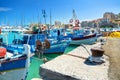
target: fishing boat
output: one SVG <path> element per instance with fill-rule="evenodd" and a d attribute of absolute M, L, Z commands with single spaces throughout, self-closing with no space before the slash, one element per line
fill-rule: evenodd
<path fill-rule="evenodd" d="M 50 45 L 50 49 L 43 51 L 46 53 L 64 53 L 64 52 L 66 48 L 69 44 L 71 42 L 71 38 L 67 36 L 63 35 L 65 34 L 65 30 L 63 29 L 51 29 L 53 30 L 49 30 L 49 35 L 47 36 L 48 42 L 49 40 L 51 47 Z"/>
<path fill-rule="evenodd" d="M 89 29 L 82 29 L 80 30 L 74 30 L 72 35 L 71 33 L 71 36 L 70 36 L 72 40 L 70 43 L 70 44 L 74 45 L 87 44 L 92 44 L 96 42 L 98 37 L 101 36 L 97 34 L 96 31 Z"/>
<path fill-rule="evenodd" d="M 97 38 L 97 36 L 96 32 L 90 29 L 89 27 L 83 28 L 80 26 L 80 22 L 78 18 L 77 20 L 77 17 L 74 9 L 72 13 L 73 15 L 72 19 L 70 19 L 69 23 L 71 26 L 71 31 L 70 28 L 68 33 L 67 31 L 67 36 L 68 36 L 73 40 L 69 43 L 73 45 L 87 44 L 91 44 L 95 42 Z"/>
<path fill-rule="evenodd" d="M 81 36 L 77 37 L 73 37 L 71 42 L 69 43 L 74 45 L 87 44 L 92 44 L 96 42 L 97 38 L 96 34 L 92 34 L 90 35 Z"/>
<path fill-rule="evenodd" d="M 0 72 L 4 72 L 8 71 L 6 72 L 13 70 L 24 68 L 29 67 L 30 61 L 30 46 L 26 44 L 24 46 L 24 52 L 22 54 L 16 53 L 11 53 L 6 51 L 6 48 L 2 47 L 0 49 Z"/>
<path fill-rule="evenodd" d="M 7 44 L 9 45 L 3 44 L 3 45 L 7 50 L 7 51 L 11 52 L 15 52 L 22 53 L 24 49 L 23 46 L 25 44 L 29 44 L 31 49 L 30 48 L 31 53 L 34 53 L 36 50 L 36 44 L 37 46 L 36 41 L 38 40 L 43 44 L 44 44 L 46 39 L 48 40 L 48 43 L 50 47 L 49 49 L 44 49 L 44 51 L 42 52 L 47 53 L 64 53 L 64 52 L 66 48 L 69 44 L 70 43 L 70 39 L 64 38 L 65 39 L 61 38 L 62 36 L 57 37 L 53 36 L 52 37 L 48 37 L 44 34 L 22 34 L 23 38 L 22 36 L 22 39 L 14 39 L 12 44 Z"/>

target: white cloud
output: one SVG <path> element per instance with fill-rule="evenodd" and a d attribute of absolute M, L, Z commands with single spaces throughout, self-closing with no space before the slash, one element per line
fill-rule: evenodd
<path fill-rule="evenodd" d="M 8 11 L 13 10 L 11 8 L 5 7 L 0 7 L 0 12 L 4 11 Z"/>

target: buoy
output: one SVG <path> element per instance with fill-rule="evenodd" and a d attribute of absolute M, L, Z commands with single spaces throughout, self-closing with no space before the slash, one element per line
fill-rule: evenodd
<path fill-rule="evenodd" d="M 0 48 L 0 58 L 1 58 L 5 57 L 6 53 L 6 48 Z"/>
<path fill-rule="evenodd" d="M 72 23 L 73 21 L 73 19 L 69 19 L 71 20 L 68 22 Z"/>

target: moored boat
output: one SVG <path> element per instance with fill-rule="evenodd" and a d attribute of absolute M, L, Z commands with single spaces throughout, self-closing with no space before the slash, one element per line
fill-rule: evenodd
<path fill-rule="evenodd" d="M 77 37 L 71 39 L 73 40 L 69 43 L 74 45 L 87 44 L 92 44 L 96 42 L 97 38 L 96 34 L 90 34 L 92 35 L 88 35 L 81 37 Z"/>
<path fill-rule="evenodd" d="M 74 30 L 72 35 L 71 36 L 72 41 L 69 43 L 74 45 L 87 44 L 92 44 L 96 42 L 98 37 L 102 35 L 98 35 L 98 34 L 95 30 L 91 30 L 89 27 L 88 29 Z"/>
<path fill-rule="evenodd" d="M 36 49 L 36 41 L 39 40 L 41 40 L 39 41 L 43 44 L 46 38 L 50 44 L 50 48 L 48 49 L 44 49 L 43 53 L 64 53 L 65 50 L 68 45 L 69 45 L 70 41 L 70 40 L 66 38 L 62 39 L 64 38 L 60 38 L 63 36 L 54 36 L 48 37 L 47 35 L 43 34 L 22 34 L 23 38 L 21 39 L 14 39 L 12 44 L 7 44 L 9 45 L 3 44 L 3 45 L 7 50 L 7 51 L 11 52 L 15 52 L 22 53 L 24 49 L 23 46 L 23 44 L 29 44 L 31 48 L 31 53 L 34 53 Z"/>
<path fill-rule="evenodd" d="M 4 72 L 18 69 L 29 67 L 30 61 L 30 56 L 31 58 L 30 53 L 30 49 L 29 45 L 24 45 L 25 50 L 24 51 L 22 54 L 13 53 L 7 52 L 5 51 L 7 49 L 3 48 L 1 48 L 5 50 L 4 51 L 3 50 L 0 49 L 0 52 L 1 54 L 6 53 L 0 57 L 0 72 Z"/>

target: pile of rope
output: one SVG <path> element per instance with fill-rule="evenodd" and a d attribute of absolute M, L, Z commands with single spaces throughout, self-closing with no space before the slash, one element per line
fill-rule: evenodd
<path fill-rule="evenodd" d="M 109 37 L 116 38 L 120 38 L 120 32 L 114 32 L 110 33 Z"/>

